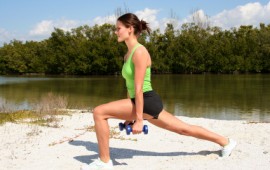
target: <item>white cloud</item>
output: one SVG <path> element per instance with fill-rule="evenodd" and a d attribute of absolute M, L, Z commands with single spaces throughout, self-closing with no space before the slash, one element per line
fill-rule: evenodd
<path fill-rule="evenodd" d="M 190 15 L 182 21 L 182 23 L 191 22 L 196 22 L 194 23 L 201 22 L 207 22 L 208 18 L 209 20 L 209 16 L 207 16 L 203 10 L 199 10 L 195 11 L 192 15 Z"/>
<path fill-rule="evenodd" d="M 158 20 L 157 19 L 156 15 L 157 15 L 159 11 L 154 9 L 145 8 L 144 10 L 140 11 L 136 11 L 135 13 L 138 17 L 138 18 L 147 22 L 148 22 L 152 30 L 153 28 L 153 30 L 159 28 L 160 24 Z"/>
<path fill-rule="evenodd" d="M 2 28 L 0 28 L 0 47 L 3 43 L 7 42 L 6 43 L 13 39 L 15 39 L 16 35 L 13 33 L 9 32 L 6 30 Z"/>
<path fill-rule="evenodd" d="M 106 24 L 104 23 L 115 24 L 116 20 L 116 16 L 114 15 L 109 15 L 111 16 L 101 17 L 96 17 L 94 20 L 94 24 L 101 25 Z"/>
<path fill-rule="evenodd" d="M 258 26 L 260 22 L 264 23 L 269 24 L 270 18 L 270 2 L 266 5 L 264 6 L 257 2 L 253 3 L 249 3 L 245 5 L 241 6 L 239 6 L 231 10 L 225 10 L 218 14 L 210 18 L 212 25 L 218 26 L 227 29 L 234 27 L 238 27 L 241 25 L 251 25 Z"/>
<path fill-rule="evenodd" d="M 49 36 L 50 34 L 54 29 L 55 28 L 59 28 L 64 30 L 65 31 L 70 31 L 71 29 L 76 27 L 79 26 L 79 22 L 74 20 L 70 20 L 62 19 L 60 20 L 55 21 L 53 20 L 44 20 L 40 22 L 31 30 L 30 29 L 29 35 L 32 36 Z"/>
<path fill-rule="evenodd" d="M 35 26 L 35 28 L 30 31 L 30 35 L 34 36 L 37 35 L 46 35 L 50 33 L 52 31 L 53 27 L 53 21 L 49 20 L 44 20 L 42 21 Z"/>
<path fill-rule="evenodd" d="M 199 10 L 183 19 L 184 20 L 180 21 L 180 26 L 184 23 L 190 22 L 194 22 L 197 23 L 198 21 L 205 22 L 209 22 L 211 26 L 216 26 L 220 27 L 224 29 L 229 29 L 233 27 L 238 27 L 242 25 L 252 25 L 256 27 L 257 26 L 261 23 L 269 24 L 270 22 L 270 2 L 264 6 L 258 2 L 254 2 L 256 3 L 249 3 L 241 6 L 237 6 L 236 8 L 229 10 L 225 10 L 213 16 L 207 16 L 203 10 Z"/>

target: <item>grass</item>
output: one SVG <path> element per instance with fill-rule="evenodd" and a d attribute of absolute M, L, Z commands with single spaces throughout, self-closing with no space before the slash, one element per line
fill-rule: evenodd
<path fill-rule="evenodd" d="M 19 121 L 26 119 L 31 119 L 38 118 L 38 116 L 34 111 L 22 110 L 21 111 L 17 111 L 10 113 L 5 113 L 7 112 L 1 113 L 0 114 L 0 125 L 5 124 L 3 123 L 10 122 L 17 123 Z"/>
<path fill-rule="evenodd" d="M 26 123 L 38 125 L 42 126 L 53 127 L 57 128 L 60 127 L 58 123 L 61 119 L 56 116 L 59 115 L 69 115 L 68 113 L 63 111 L 59 111 L 57 114 L 55 110 L 53 115 L 45 114 L 41 114 L 35 111 L 27 110 L 19 110 L 21 111 L 17 111 L 10 113 L 0 113 L 0 125 L 2 125 L 7 122 L 18 123 Z"/>

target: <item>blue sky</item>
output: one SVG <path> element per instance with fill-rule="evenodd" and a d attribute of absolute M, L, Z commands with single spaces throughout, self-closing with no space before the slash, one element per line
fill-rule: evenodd
<path fill-rule="evenodd" d="M 176 28 L 180 27 L 183 23 L 192 21 L 191 13 L 197 11 L 197 15 L 203 21 L 207 19 L 211 25 L 220 27 L 227 29 L 241 25 L 251 25 L 258 26 L 260 22 L 270 24 L 270 0 L 187 0 L 185 1 L 177 0 L 100 0 L 96 1 L 92 0 L 0 0 L 0 44 L 7 43 L 14 39 L 25 41 L 26 40 L 34 40 L 38 41 L 49 37 L 54 27 L 60 28 L 64 30 L 68 31 L 81 25 L 90 25 L 108 23 L 115 24 L 115 13 L 116 9 L 121 8 L 124 12 L 126 8 L 130 12 L 137 14 L 139 18 L 148 21 L 153 30 L 159 28 L 163 30 L 168 22 L 173 22 Z"/>

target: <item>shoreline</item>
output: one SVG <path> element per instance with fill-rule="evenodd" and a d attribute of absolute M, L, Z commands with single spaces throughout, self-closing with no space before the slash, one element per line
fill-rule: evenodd
<path fill-rule="evenodd" d="M 230 157 L 223 159 L 219 159 L 220 150 L 220 146 L 210 142 L 191 137 L 183 136 L 161 129 L 144 120 L 144 122 L 149 128 L 149 134 L 131 135 L 126 135 L 124 131 L 120 132 L 118 128 L 118 123 L 123 121 L 110 118 L 109 123 L 111 132 L 110 147 L 111 157 L 113 161 L 115 169 L 147 169 L 151 170 L 174 169 L 237 169 L 268 169 L 270 162 L 270 125 L 269 123 L 264 123 L 250 122 L 238 120 L 220 120 L 201 118 L 193 118 L 177 116 L 180 119 L 190 124 L 201 126 L 219 134 L 232 138 L 238 142 L 238 144 Z M 59 128 L 44 127 L 35 125 L 26 124 L 6 123 L 0 127 L 1 138 L 0 143 L 1 150 L 0 167 L 4 170 L 13 170 L 17 169 L 26 170 L 39 168 L 40 170 L 51 169 L 59 170 L 64 169 L 69 170 L 79 169 L 83 165 L 91 162 L 98 157 L 97 141 L 93 127 L 94 123 L 91 112 L 83 112 L 79 110 L 75 111 L 69 116 L 58 116 L 62 119 L 59 123 Z"/>

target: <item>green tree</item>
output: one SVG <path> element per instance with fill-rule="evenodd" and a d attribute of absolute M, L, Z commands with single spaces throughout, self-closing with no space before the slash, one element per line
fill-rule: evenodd
<path fill-rule="evenodd" d="M 262 72 L 266 72 L 269 73 L 270 71 L 270 23 L 267 27 L 266 25 L 261 23 L 260 25 L 259 38 L 260 60 L 260 61 L 262 68 Z"/>

